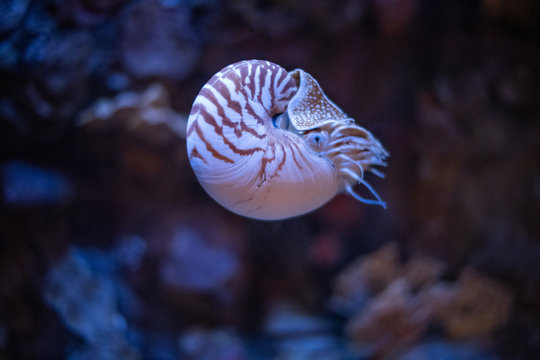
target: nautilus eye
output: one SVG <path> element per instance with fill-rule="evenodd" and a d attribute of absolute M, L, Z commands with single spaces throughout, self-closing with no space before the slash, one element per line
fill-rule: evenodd
<path fill-rule="evenodd" d="M 364 171 L 368 170 L 379 176 L 384 176 L 373 166 L 384 166 L 388 153 L 371 133 L 358 125 L 324 94 L 316 80 L 307 73 L 299 69 L 289 72 L 269 61 L 249 60 L 229 65 L 213 76 L 203 87 L 195 100 L 189 117 L 187 131 L 187 147 L 190 163 L 200 183 L 210 196 L 226 208 L 238 214 L 257 219 L 274 220 L 297 216 L 318 208 L 341 192 L 347 193 L 361 202 L 385 206 L 384 202 L 364 179 Z M 372 195 L 373 199 L 362 197 L 353 188 L 358 184 L 363 184 Z"/>
<path fill-rule="evenodd" d="M 328 141 L 329 136 L 327 132 L 325 131 L 316 131 L 308 134 L 304 137 L 304 138 L 306 142 L 312 149 L 313 150 L 318 153 L 322 151 L 325 148 Z"/>

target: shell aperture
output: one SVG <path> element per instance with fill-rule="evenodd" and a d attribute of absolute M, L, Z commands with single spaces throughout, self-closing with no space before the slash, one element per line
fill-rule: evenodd
<path fill-rule="evenodd" d="M 274 63 L 258 60 L 246 60 L 227 66 L 212 77 L 203 87 L 194 102 L 187 125 L 187 147 L 190 163 L 199 181 L 208 194 L 224 207 L 238 214 L 252 218 L 266 220 L 275 220 L 298 216 L 316 209 L 331 199 L 339 192 L 344 192 L 363 202 L 386 206 L 377 194 L 363 178 L 364 171 L 368 170 L 382 176 L 373 166 L 385 166 L 386 151 L 370 132 L 359 126 L 325 95 L 316 80 L 304 71 L 299 69 L 289 72 Z M 355 193 L 353 189 L 357 183 L 363 183 L 376 199 L 366 199 Z"/>

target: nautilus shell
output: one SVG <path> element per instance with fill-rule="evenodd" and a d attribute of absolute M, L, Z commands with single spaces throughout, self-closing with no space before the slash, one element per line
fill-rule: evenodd
<path fill-rule="evenodd" d="M 325 95 L 317 82 L 311 75 L 300 69 L 288 72 L 278 65 L 267 61 L 249 60 L 227 66 L 212 77 L 203 87 L 194 102 L 187 124 L 187 150 L 191 165 L 200 183 L 212 198 L 226 208 L 238 214 L 257 219 L 274 220 L 297 216 L 318 208 L 338 194 L 344 192 L 364 203 L 386 205 L 364 179 L 364 172 L 368 170 L 382 177 L 382 173 L 372 166 L 384 166 L 388 153 L 370 132 L 359 126 Z M 375 199 L 364 198 L 353 191 L 356 184 L 364 184 Z"/>

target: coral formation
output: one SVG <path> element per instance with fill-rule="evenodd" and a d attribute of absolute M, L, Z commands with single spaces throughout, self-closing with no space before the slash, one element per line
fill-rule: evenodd
<path fill-rule="evenodd" d="M 415 292 L 439 279 L 445 269 L 445 264 L 439 260 L 417 254 L 405 263 L 400 262 L 397 244 L 389 243 L 368 256 L 361 257 L 350 264 L 345 270 L 340 273 L 335 282 L 332 302 L 337 311 L 354 312 L 365 303 L 366 298 L 375 296 L 386 289 L 397 279 L 402 279 L 410 292 Z"/>
<path fill-rule="evenodd" d="M 472 269 L 464 269 L 452 289 L 446 293 L 442 306 L 436 306 L 434 316 L 439 321 L 450 336 L 461 339 L 482 337 L 486 337 L 505 324 L 510 315 L 512 304 L 512 297 L 510 292 L 506 287 L 484 275 Z"/>
<path fill-rule="evenodd" d="M 141 93 L 137 93 L 130 91 L 121 93 L 111 99 L 99 99 L 92 107 L 81 112 L 78 119 L 78 126 L 103 127 L 123 127 L 128 130 L 134 131 L 151 140 L 158 141 L 173 135 L 185 140 L 185 135 L 187 120 L 186 116 L 181 115 L 174 111 L 171 107 L 169 96 L 165 87 L 160 84 L 153 84 Z M 170 136 L 166 131 L 159 131 L 160 125 L 170 132 Z"/>
<path fill-rule="evenodd" d="M 107 358 L 139 359 L 140 355 L 136 349 L 130 345 L 126 337 L 127 327 L 125 318 L 119 313 L 117 302 L 118 296 L 114 281 L 107 272 L 100 273 L 94 269 L 93 270 L 88 258 L 92 256 L 79 249 L 72 249 L 48 272 L 43 293 L 44 298 L 50 306 L 54 308 L 68 328 L 85 339 L 86 343 L 85 347 L 78 349 L 71 357 L 72 359 Z"/>
<path fill-rule="evenodd" d="M 438 324 L 448 336 L 461 339 L 471 339 L 486 338 L 506 323 L 510 315 L 512 304 L 512 293 L 496 281 L 471 269 L 464 269 L 455 283 L 441 280 L 445 266 L 440 260 L 424 256 L 413 256 L 407 263 L 401 263 L 398 258 L 397 244 L 389 244 L 370 255 L 358 259 L 336 279 L 333 306 L 354 303 L 359 293 L 367 296 L 362 303 L 358 303 L 353 316 L 349 320 L 346 327 L 346 332 L 352 343 L 363 351 L 373 355 L 386 355 L 393 354 L 422 339 L 430 325 Z"/>
<path fill-rule="evenodd" d="M 411 291 L 405 279 L 399 279 L 390 283 L 385 290 L 373 298 L 350 319 L 346 327 L 346 333 L 355 347 L 359 348 L 361 352 L 371 355 L 381 356 L 390 355 L 419 341 L 429 324 L 430 314 L 427 309 L 419 305 L 419 299 L 411 295 Z"/>

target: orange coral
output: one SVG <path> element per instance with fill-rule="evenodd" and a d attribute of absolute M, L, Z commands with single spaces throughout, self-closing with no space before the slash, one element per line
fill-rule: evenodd
<path fill-rule="evenodd" d="M 403 264 L 399 261 L 398 247 L 395 243 L 390 243 L 368 256 L 362 257 L 354 262 L 340 274 L 335 283 L 335 294 L 339 296 L 347 296 L 350 292 L 359 287 L 365 287 L 370 293 L 375 294 L 385 289 L 390 283 L 399 278 L 404 278 L 412 289 L 416 290 L 434 282 L 441 276 L 446 267 L 443 262 L 434 258 L 419 255 L 411 258 L 407 263 Z"/>
<path fill-rule="evenodd" d="M 356 314 L 347 325 L 346 332 L 354 344 L 366 349 L 372 354 L 383 355 L 392 353 L 414 343 L 420 339 L 429 323 L 430 313 L 419 306 L 418 300 L 410 294 L 411 290 L 404 279 L 394 281 L 387 289 L 369 302 L 364 309 Z"/>
<path fill-rule="evenodd" d="M 494 280 L 471 269 L 464 269 L 456 283 L 441 281 L 440 278 L 445 269 L 445 264 L 436 259 L 422 256 L 413 256 L 405 265 L 399 261 L 397 246 L 391 243 L 371 255 L 363 257 L 356 261 L 339 276 L 335 284 L 334 305 L 347 305 L 354 314 L 346 326 L 346 332 L 352 343 L 370 354 L 379 355 L 389 355 L 421 339 L 430 324 L 439 323 L 448 335 L 455 338 L 479 338 L 488 336 L 503 325 L 507 320 L 511 310 L 512 296 L 506 288 Z"/>
<path fill-rule="evenodd" d="M 400 267 L 398 263 L 398 250 L 396 244 L 390 244 L 383 247 L 372 254 L 361 258 L 352 263 L 349 267 L 342 272 L 337 279 L 335 285 L 335 294 L 342 296 L 346 296 L 359 287 L 366 287 L 372 293 L 377 293 L 385 289 L 391 281 L 398 277 L 400 272 Z"/>
<path fill-rule="evenodd" d="M 465 269 L 461 274 L 458 280 L 445 304 L 435 311 L 435 316 L 441 323 L 449 335 L 453 337 L 460 338 L 482 337 L 490 334 L 502 326 L 508 320 L 511 310 L 512 300 L 512 296 L 508 289 L 494 280 L 472 269 Z"/>

